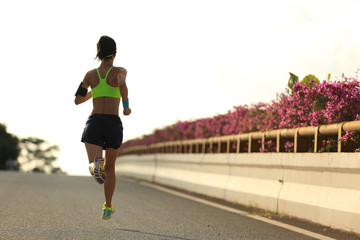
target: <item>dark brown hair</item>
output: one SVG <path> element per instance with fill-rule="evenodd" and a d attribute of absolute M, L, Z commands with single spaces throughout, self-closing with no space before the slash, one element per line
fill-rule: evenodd
<path fill-rule="evenodd" d="M 116 44 L 114 40 L 110 37 L 106 36 L 101 36 L 97 44 L 97 53 L 96 58 L 98 58 L 100 60 L 108 59 L 112 57 L 116 52 Z"/>

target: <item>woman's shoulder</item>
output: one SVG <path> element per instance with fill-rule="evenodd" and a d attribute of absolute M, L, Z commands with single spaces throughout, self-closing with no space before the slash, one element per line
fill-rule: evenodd
<path fill-rule="evenodd" d="M 119 73 L 127 74 L 127 70 L 123 67 L 114 67 L 118 72 Z"/>
<path fill-rule="evenodd" d="M 127 74 L 127 70 L 125 68 L 121 67 L 113 67 L 116 69 L 116 73 L 115 73 L 117 77 L 117 79 L 124 79 L 122 80 L 123 82 L 126 78 Z"/>
<path fill-rule="evenodd" d="M 89 70 L 86 74 L 86 76 L 90 77 L 95 74 L 97 74 L 97 70 L 96 69 L 93 69 Z"/>
<path fill-rule="evenodd" d="M 94 69 L 90 70 L 85 74 L 84 81 L 90 81 L 97 75 L 96 70 L 97 69 Z"/>

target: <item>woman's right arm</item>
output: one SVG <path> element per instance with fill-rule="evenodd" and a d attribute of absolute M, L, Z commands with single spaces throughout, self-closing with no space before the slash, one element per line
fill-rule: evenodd
<path fill-rule="evenodd" d="M 91 98 L 92 96 L 92 92 L 90 91 L 88 92 L 87 92 L 86 96 L 76 95 L 75 98 L 75 104 L 77 105 L 85 102 Z M 84 79 L 81 84 L 81 87 L 85 89 L 88 89 L 90 85 L 89 84 L 89 79 L 88 74 L 90 73 L 87 73 L 84 78 Z"/>

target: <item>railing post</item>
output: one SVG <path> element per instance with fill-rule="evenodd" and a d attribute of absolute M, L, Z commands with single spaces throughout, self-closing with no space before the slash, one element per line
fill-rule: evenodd
<path fill-rule="evenodd" d="M 280 131 L 277 132 L 276 141 L 276 152 L 279 153 L 280 151 Z"/>
<path fill-rule="evenodd" d="M 342 136 L 342 134 L 344 122 L 340 124 L 338 130 L 338 141 L 337 152 L 341 152 L 342 150 L 342 144 L 340 140 Z"/>
<path fill-rule="evenodd" d="M 230 137 L 228 137 L 227 142 L 227 153 L 230 153 Z"/>
<path fill-rule="evenodd" d="M 251 153 L 252 141 L 252 133 L 249 134 L 248 143 L 248 153 Z"/>
<path fill-rule="evenodd" d="M 206 141 L 208 140 L 204 139 L 203 140 L 202 139 L 203 143 L 202 153 L 205 153 Z"/>
<path fill-rule="evenodd" d="M 319 127 L 317 127 L 315 128 L 314 139 L 314 153 L 317 153 L 318 141 L 318 137 Z"/>
<path fill-rule="evenodd" d="M 265 150 L 265 132 L 263 132 L 262 137 L 262 145 L 261 146 L 262 150 Z"/>
<path fill-rule="evenodd" d="M 297 153 L 298 139 L 298 133 L 299 129 L 298 127 L 295 131 L 294 138 L 294 153 Z"/>
<path fill-rule="evenodd" d="M 219 136 L 218 145 L 218 153 L 221 153 L 221 147 L 222 141 L 220 137 Z"/>
<path fill-rule="evenodd" d="M 240 147 L 241 139 L 240 134 L 237 139 L 237 144 L 236 153 L 240 153 Z"/>

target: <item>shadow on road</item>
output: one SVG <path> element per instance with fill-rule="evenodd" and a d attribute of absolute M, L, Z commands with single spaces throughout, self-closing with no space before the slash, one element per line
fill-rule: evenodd
<path fill-rule="evenodd" d="M 140 230 L 124 229 L 117 229 L 117 230 L 126 232 L 139 233 L 145 235 L 156 236 L 161 237 L 165 237 L 167 239 L 172 239 L 189 240 L 194 240 L 192 239 L 186 238 L 174 236 L 165 235 L 161 234 L 152 233 L 139 231 Z"/>

